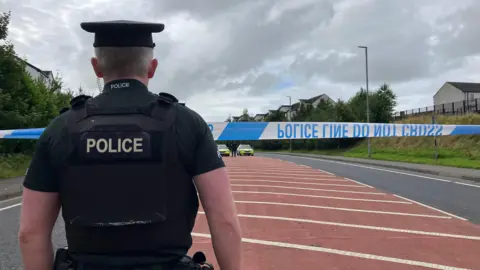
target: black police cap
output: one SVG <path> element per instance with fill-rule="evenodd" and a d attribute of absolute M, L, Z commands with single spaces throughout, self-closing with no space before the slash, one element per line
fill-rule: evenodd
<path fill-rule="evenodd" d="M 91 33 L 95 33 L 94 47 L 147 47 L 154 48 L 155 44 L 152 37 L 152 33 L 158 33 L 164 30 L 164 24 L 158 23 L 151 23 L 131 21 L 121 20 L 117 20 L 115 21 L 83 22 L 81 25 L 82 29 Z"/>

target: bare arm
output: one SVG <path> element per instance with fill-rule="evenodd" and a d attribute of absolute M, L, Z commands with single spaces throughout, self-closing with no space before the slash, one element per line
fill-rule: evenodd
<path fill-rule="evenodd" d="M 37 192 L 24 187 L 22 202 L 19 236 L 19 243 L 22 255 L 24 268 L 26 270 L 51 270 L 53 266 L 54 255 L 51 239 L 52 231 L 60 209 L 59 194 L 52 192 Z"/>
<path fill-rule="evenodd" d="M 228 174 L 226 168 L 222 167 L 199 175 L 194 178 L 195 184 L 199 193 L 201 202 L 206 214 L 212 238 L 213 247 L 221 270 L 241 270 L 241 231 L 239 222 L 237 217 L 237 213 L 232 194 Z"/>

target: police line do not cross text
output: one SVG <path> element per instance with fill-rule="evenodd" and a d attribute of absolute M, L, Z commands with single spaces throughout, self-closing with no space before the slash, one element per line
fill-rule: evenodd
<path fill-rule="evenodd" d="M 395 137 L 399 136 L 403 137 L 416 136 L 442 136 L 443 125 L 431 125 L 427 124 L 423 125 L 413 124 L 404 124 L 400 125 L 394 124 L 338 123 L 277 123 L 277 139 L 305 139 L 328 138 L 351 138 L 374 137 Z"/>

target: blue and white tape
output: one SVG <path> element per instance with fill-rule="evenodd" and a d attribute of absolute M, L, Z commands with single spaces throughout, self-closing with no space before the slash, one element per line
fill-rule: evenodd
<path fill-rule="evenodd" d="M 321 139 L 344 138 L 387 137 L 410 137 L 433 136 L 464 135 L 476 135 L 480 134 L 480 125 L 447 125 L 425 124 L 397 124 L 375 123 L 355 123 L 333 122 L 212 122 L 208 124 L 215 140 L 275 140 L 298 139 Z M 0 131 L 0 138 L 7 139 L 38 139 L 44 129 L 42 128 L 30 129 L 8 130 Z"/>

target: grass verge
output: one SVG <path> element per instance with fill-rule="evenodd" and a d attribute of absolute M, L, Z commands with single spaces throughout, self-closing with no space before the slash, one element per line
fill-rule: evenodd
<path fill-rule="evenodd" d="M 25 173 L 29 165 L 31 159 L 31 155 L 15 154 L 11 154 L 7 155 L 0 155 L 0 179 L 6 179 L 25 175 Z"/>

